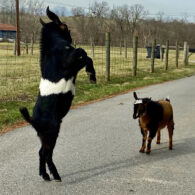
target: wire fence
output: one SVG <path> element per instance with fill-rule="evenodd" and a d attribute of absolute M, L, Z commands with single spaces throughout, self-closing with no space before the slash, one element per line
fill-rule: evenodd
<path fill-rule="evenodd" d="M 0 42 L 0 102 L 13 100 L 20 101 L 27 101 L 36 98 L 38 92 L 38 88 L 40 80 L 40 57 L 39 44 L 34 44 L 33 49 L 33 55 L 29 51 L 30 47 L 27 47 L 27 44 L 21 44 L 21 56 L 14 55 L 14 50 L 15 46 L 14 43 Z M 134 55 L 133 42 L 129 42 L 117 43 L 112 40 L 110 42 L 110 82 L 114 82 L 120 84 L 133 77 L 133 71 Z M 93 43 L 85 42 L 87 43 L 78 43 L 74 46 L 84 48 L 88 54 L 93 60 L 96 71 L 97 79 L 98 83 L 104 83 L 108 82 L 107 76 L 106 55 L 106 49 L 105 45 L 100 46 Z M 149 79 L 151 75 L 151 58 L 147 58 L 148 52 L 146 48 L 142 48 L 138 46 L 137 51 L 137 76 L 141 77 L 144 79 Z M 169 49 L 168 62 L 168 69 L 175 68 L 176 70 L 176 48 Z M 165 59 L 159 59 L 155 58 L 154 65 L 154 70 L 156 72 L 165 68 Z M 89 83 L 88 77 L 83 69 L 78 75 L 77 82 L 82 82 Z M 183 48 L 180 48 L 178 58 L 178 68 L 184 66 L 184 61 Z M 195 61 L 195 57 L 191 54 L 189 58 L 191 62 Z"/>

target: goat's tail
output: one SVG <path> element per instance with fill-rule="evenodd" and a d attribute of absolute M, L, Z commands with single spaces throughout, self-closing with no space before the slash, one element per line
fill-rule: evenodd
<path fill-rule="evenodd" d="M 20 107 L 20 111 L 23 116 L 25 120 L 31 124 L 32 124 L 32 119 L 29 114 L 28 109 L 26 107 L 22 107 L 21 109 Z"/>

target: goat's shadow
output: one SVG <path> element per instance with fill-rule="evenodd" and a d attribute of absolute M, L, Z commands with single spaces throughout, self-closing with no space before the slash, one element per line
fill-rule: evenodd
<path fill-rule="evenodd" d="M 188 138 L 174 141 L 173 146 L 174 149 L 171 152 L 168 148 L 168 143 L 163 143 L 157 148 L 158 147 L 153 147 L 150 155 L 142 154 L 139 153 L 132 157 L 125 160 L 119 161 L 117 161 L 100 166 L 95 167 L 88 169 L 78 171 L 64 175 L 62 175 L 62 178 L 65 182 L 65 184 L 76 184 L 91 178 L 93 178 L 97 176 L 123 168 L 131 167 L 143 164 L 146 164 L 150 162 L 154 162 L 166 159 L 171 159 L 176 157 L 177 156 L 185 155 L 188 154 L 195 153 L 195 137 L 191 137 L 193 138 Z"/>

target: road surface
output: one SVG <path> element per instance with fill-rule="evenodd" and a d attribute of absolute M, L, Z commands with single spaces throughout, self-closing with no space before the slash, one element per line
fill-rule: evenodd
<path fill-rule="evenodd" d="M 165 128 L 162 132 L 162 143 L 157 146 L 153 140 L 151 155 L 148 155 L 139 153 L 142 139 L 137 120 L 132 120 L 133 108 L 133 97 L 132 92 L 71 110 L 68 115 L 64 118 L 59 137 L 54 152 L 54 161 L 62 178 L 62 182 L 58 183 L 54 181 L 46 182 L 38 175 L 38 161 L 39 163 L 38 151 L 40 147 L 40 143 L 34 130 L 29 126 L 24 128 L 20 128 L 2 135 L 0 138 L 0 194 L 42 195 L 66 195 L 108 195 L 106 194 L 119 195 L 133 194 L 142 195 L 174 195 L 188 195 L 195 194 L 195 76 L 186 78 L 157 85 L 147 87 L 137 90 L 138 97 L 151 97 L 155 100 L 169 96 L 173 105 L 175 122 L 174 138 L 172 151 L 168 151 L 168 132 Z"/>

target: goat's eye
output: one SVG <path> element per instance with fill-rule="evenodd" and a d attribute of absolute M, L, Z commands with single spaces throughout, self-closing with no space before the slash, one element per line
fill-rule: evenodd
<path fill-rule="evenodd" d="M 68 50 L 71 48 L 69 46 L 65 46 L 65 49 Z"/>

